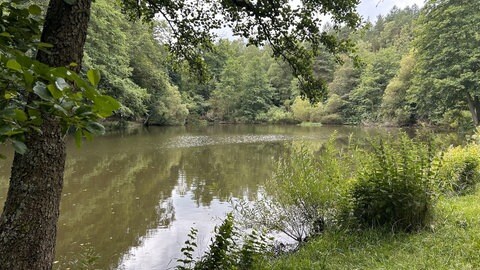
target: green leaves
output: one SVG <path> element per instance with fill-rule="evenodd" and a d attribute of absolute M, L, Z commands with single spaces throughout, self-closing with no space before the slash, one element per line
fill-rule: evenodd
<path fill-rule="evenodd" d="M 41 8 L 37 5 L 33 5 L 29 6 L 28 10 L 30 14 L 35 15 L 41 15 Z"/>
<path fill-rule="evenodd" d="M 87 77 L 90 82 L 93 86 L 97 86 L 101 78 L 100 72 L 97 70 L 89 70 L 87 73 Z"/>
<path fill-rule="evenodd" d="M 52 100 L 52 96 L 48 90 L 45 84 L 40 82 L 37 82 L 35 86 L 33 88 L 33 92 L 42 99 L 46 101 L 50 101 Z"/>
<path fill-rule="evenodd" d="M 15 111 L 15 119 L 19 120 L 17 121 L 23 122 L 27 121 L 28 118 L 26 114 L 23 110 L 17 109 L 13 110 Z"/>
<path fill-rule="evenodd" d="M 105 133 L 105 129 L 104 126 L 97 122 L 91 122 L 87 124 L 86 129 L 88 131 L 92 134 L 95 135 L 102 135 Z"/>
<path fill-rule="evenodd" d="M 11 59 L 7 61 L 6 66 L 8 68 L 12 70 L 19 71 L 17 72 L 22 72 L 23 70 L 22 71 L 22 67 L 15 59 Z"/>
<path fill-rule="evenodd" d="M 76 145 L 78 148 L 81 147 L 82 139 L 83 135 L 82 134 L 82 130 L 78 128 L 77 128 L 75 132 L 74 138 L 75 136 L 75 141 Z"/>
<path fill-rule="evenodd" d="M 54 84 L 49 84 L 47 87 L 48 90 L 52 96 L 56 99 L 58 99 L 63 96 L 62 90 L 61 92 Z"/>
<path fill-rule="evenodd" d="M 66 82 L 64 78 L 57 78 L 55 82 L 55 85 L 58 90 L 63 91 L 68 88 L 70 88 L 70 85 Z"/>
<path fill-rule="evenodd" d="M 2 14 L 3 23 L 0 27 L 0 68 L 3 72 L 0 78 L 0 85 L 2 89 L 0 100 L 0 143 L 11 142 L 16 152 L 22 154 L 26 153 L 27 148 L 24 142 L 25 134 L 35 132 L 41 133 L 42 118 L 46 116 L 58 119 L 62 125 L 62 129 L 66 132 L 70 129 L 75 130 L 76 141 L 81 142 L 82 137 L 89 139 L 94 135 L 104 134 L 105 129 L 99 122 L 102 118 L 110 116 L 121 105 L 112 98 L 101 94 L 96 87 L 100 80 L 100 72 L 93 70 L 89 71 L 86 80 L 66 67 L 60 67 L 52 68 L 31 58 L 28 51 L 38 49 L 45 49 L 52 48 L 51 44 L 39 42 L 40 26 L 39 21 L 34 20 L 34 17 L 41 14 L 41 8 L 35 4 L 25 7 L 14 6 L 10 3 L 5 3 L 1 6 L 7 12 Z M 68 3 L 75 4 L 75 0 Z"/>
<path fill-rule="evenodd" d="M 25 154 L 27 150 L 27 146 L 22 142 L 17 140 L 12 140 L 12 144 L 16 152 L 23 155 L 24 154 Z"/>
<path fill-rule="evenodd" d="M 446 111 L 455 108 L 462 107 L 466 109 L 464 103 L 468 102 L 466 95 L 470 94 L 473 98 L 480 97 L 480 77 L 478 73 L 480 69 L 479 61 L 480 49 L 478 35 L 478 27 L 480 23 L 480 7 L 476 1 L 428 1 L 418 21 L 418 27 L 414 41 L 415 49 L 415 57 L 417 61 L 415 68 L 416 73 L 413 86 L 415 99 L 415 103 L 418 107 L 418 113 L 423 117 L 443 119 Z M 472 73 L 477 76 L 467 76 Z"/>
<path fill-rule="evenodd" d="M 94 99 L 94 110 L 99 113 L 100 116 L 105 117 L 109 116 L 113 113 L 112 112 L 120 108 L 120 104 L 113 98 L 109 96 L 104 95 L 100 95 Z"/>

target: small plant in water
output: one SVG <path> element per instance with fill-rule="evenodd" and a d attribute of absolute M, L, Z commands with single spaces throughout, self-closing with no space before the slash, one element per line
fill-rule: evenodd
<path fill-rule="evenodd" d="M 89 243 L 81 243 L 80 246 L 80 252 L 76 254 L 74 258 L 68 261 L 62 261 L 64 262 L 58 261 L 54 262 L 55 269 L 61 270 L 65 269 L 78 270 L 91 270 L 98 269 L 97 264 L 98 259 L 100 258 L 99 254 L 95 251 L 94 247 Z"/>
<path fill-rule="evenodd" d="M 192 269 L 192 265 L 195 263 L 193 255 L 193 253 L 197 247 L 196 241 L 198 230 L 192 227 L 188 235 L 188 239 L 184 242 L 184 247 L 180 249 L 183 255 L 185 257 L 176 261 L 182 264 L 176 267 L 177 270 L 185 270 Z"/>
<path fill-rule="evenodd" d="M 251 269 L 255 261 L 268 253 L 271 248 L 270 239 L 265 236 L 254 231 L 242 239 L 242 238 L 234 224 L 233 214 L 229 213 L 221 225 L 215 228 L 215 234 L 209 247 L 207 252 L 203 256 L 197 260 L 194 259 L 193 254 L 197 246 L 196 244 L 197 230 L 192 228 L 185 243 L 185 245 L 181 250 L 185 258 L 176 260 L 181 264 L 174 269 L 181 270 L 199 270 L 222 269 L 226 270 L 241 269 Z"/>

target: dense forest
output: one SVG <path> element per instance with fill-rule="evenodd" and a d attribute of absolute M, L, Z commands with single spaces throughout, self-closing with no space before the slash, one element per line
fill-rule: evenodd
<path fill-rule="evenodd" d="M 148 125 L 174 125 L 220 123 L 286 123 L 407 126 L 414 125 L 436 126 L 461 130 L 480 124 L 480 30 L 480 7 L 476 1 L 460 0 L 428 0 L 423 7 L 394 8 L 386 15 L 363 23 L 356 11 L 359 0 L 300 0 L 295 8 L 289 0 L 203 0 L 0 0 L 0 143 L 11 143 L 15 151 L 13 158 L 7 195 L 0 218 L 0 269 L 53 269 L 65 169 L 68 134 L 73 133 L 77 146 L 96 135 L 105 134 L 104 118 L 122 124 L 133 121 Z M 324 231 L 330 225 L 343 229 L 342 218 L 346 217 L 344 225 L 359 221 L 360 229 L 380 225 L 387 229 L 411 232 L 428 228 L 435 232 L 430 219 L 435 200 L 441 196 L 462 195 L 479 182 L 478 129 L 465 146 L 445 148 L 420 130 L 417 141 L 405 134 L 362 148 L 337 149 L 335 135 L 318 153 L 303 151 L 288 153 L 290 160 L 278 163 L 279 167 L 266 187 L 273 187 L 264 198 L 272 203 L 258 209 L 300 214 L 301 219 L 280 217 L 281 221 L 300 221 L 300 234 L 290 234 L 295 241 L 302 242 Z M 210 200 L 209 180 L 231 178 L 216 171 L 212 174 L 198 174 L 202 182 L 192 194 Z M 237 257 L 211 247 L 198 266 L 208 269 L 218 268 L 213 254 L 226 254 L 226 264 Z M 216 231 L 224 243 L 223 231 L 233 232 L 233 216 L 229 215 Z M 238 38 L 219 39 L 212 33 L 228 26 Z M 194 174 L 178 170 L 179 184 L 188 183 Z M 257 250 L 254 235 L 239 252 Z M 210 166 L 206 159 L 200 163 L 177 166 L 185 169 Z M 151 161 L 138 159 L 133 171 L 150 165 Z M 152 144 L 144 144 L 158 155 L 162 149 Z M 468 227 L 463 218 L 449 223 Z M 187 259 L 177 261 L 191 264 L 193 256 L 186 252 Z M 238 165 L 227 158 L 218 158 L 232 166 Z M 330 18 L 331 24 L 320 21 L 323 16 Z M 253 142 L 249 134 L 241 143 Z M 294 140 L 294 136 L 282 136 L 281 140 Z M 251 162 L 257 163 L 251 154 L 246 154 Z M 198 156 L 187 154 L 195 162 Z M 196 233 L 193 229 L 188 237 L 193 238 Z M 193 250 L 186 241 L 186 251 Z M 246 171 L 251 172 L 255 169 L 253 164 Z"/>
<path fill-rule="evenodd" d="M 118 99 L 123 105 L 114 118 L 131 121 L 139 121 L 153 125 L 178 125 L 207 122 L 248 123 L 276 123 L 319 122 L 325 124 L 380 124 L 398 126 L 423 124 L 466 129 L 478 123 L 475 107 L 479 100 L 473 92 L 478 88 L 478 60 L 477 35 L 474 29 L 458 28 L 477 15 L 466 4 L 460 7 L 447 7 L 445 11 L 435 10 L 434 6 L 426 6 L 431 12 L 423 11 L 418 7 L 394 8 L 386 16 L 379 16 L 372 22 L 367 22 L 361 30 L 353 33 L 341 29 L 337 35 L 348 35 L 357 45 L 356 52 L 361 60 L 358 64 L 348 55 L 335 57 L 326 52 L 316 58 L 314 72 L 317 77 L 323 79 L 328 86 L 328 92 L 323 101 L 313 104 L 301 97 L 297 81 L 288 64 L 274 59 L 268 46 L 261 47 L 247 46 L 243 39 L 218 39 L 212 52 L 205 52 L 203 57 L 209 69 L 208 79 L 199 80 L 187 67 L 172 61 L 163 44 L 168 33 L 168 27 L 160 21 L 149 25 L 130 21 L 119 9 L 111 8 L 112 4 L 109 0 L 99 0 L 94 4 L 85 53 L 85 69 L 94 68 L 102 71 L 101 89 Z M 456 51 L 457 43 L 452 42 L 464 37 L 462 53 Z M 326 23 L 325 30 L 334 32 L 334 28 Z M 434 73 L 430 70 L 432 66 L 438 67 Z"/>

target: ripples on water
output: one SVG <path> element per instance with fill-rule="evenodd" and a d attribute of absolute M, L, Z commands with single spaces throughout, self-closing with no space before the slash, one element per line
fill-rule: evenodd
<path fill-rule="evenodd" d="M 197 147 L 213 145 L 222 145 L 233 144 L 250 143 L 271 142 L 286 141 L 291 140 L 295 137 L 291 135 L 244 135 L 222 136 L 203 136 L 199 135 L 195 136 L 189 135 L 185 135 L 183 136 L 179 136 L 175 138 L 170 139 L 166 144 L 168 148 L 174 148 Z"/>

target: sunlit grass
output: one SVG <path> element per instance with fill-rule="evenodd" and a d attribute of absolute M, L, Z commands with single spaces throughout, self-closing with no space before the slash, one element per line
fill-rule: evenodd
<path fill-rule="evenodd" d="M 410 269 L 480 269 L 480 191 L 473 194 L 461 197 L 441 198 L 436 207 L 434 223 L 428 229 L 415 233 L 396 233 L 373 230 L 353 232 L 337 231 L 330 231 L 304 245 L 298 252 L 267 261 L 262 262 L 257 269 Z"/>

